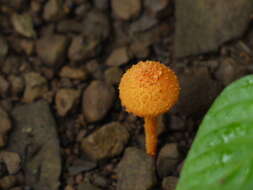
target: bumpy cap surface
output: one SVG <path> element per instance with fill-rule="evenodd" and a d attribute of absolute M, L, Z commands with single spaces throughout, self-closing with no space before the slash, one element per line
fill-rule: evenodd
<path fill-rule="evenodd" d="M 163 64 L 159 62 L 151 61 L 144 61 L 132 66 L 123 76 L 120 83 L 119 88 L 119 93 L 121 101 L 126 110 L 136 115 L 141 117 L 156 116 L 163 113 L 168 111 L 178 100 L 179 94 L 180 89 L 179 84 L 177 77 L 174 72 Z"/>

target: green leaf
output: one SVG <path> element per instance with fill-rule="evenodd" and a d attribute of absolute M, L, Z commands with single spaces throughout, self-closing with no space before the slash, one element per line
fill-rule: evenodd
<path fill-rule="evenodd" d="M 227 87 L 215 101 L 204 118 L 200 126 L 190 151 L 186 159 L 183 167 L 178 185 L 176 190 L 253 190 L 253 75 L 249 75 L 233 83 Z"/>

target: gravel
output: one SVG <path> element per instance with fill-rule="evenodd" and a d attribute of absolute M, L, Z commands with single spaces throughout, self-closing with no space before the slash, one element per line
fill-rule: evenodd
<path fill-rule="evenodd" d="M 192 143 L 200 122 L 214 100 L 224 87 L 240 77 L 252 72 L 252 27 L 248 25 L 252 8 L 251 0 L 227 2 L 219 2 L 207 10 L 212 0 L 201 0 L 201 7 L 197 5 L 200 1 L 180 0 L 176 1 L 164 0 L 46 0 L 35 1 L 17 0 L 2 0 L 0 10 L 0 140 L 1 152 L 9 153 L 7 162 L 0 160 L 0 189 L 20 190 L 29 189 L 41 190 L 58 188 L 67 190 L 86 189 L 106 189 L 110 190 L 123 189 L 170 189 L 174 189 L 187 153 Z M 145 139 L 142 119 L 126 113 L 120 102 L 118 95 L 118 84 L 123 73 L 140 60 L 157 60 L 171 67 L 179 76 L 181 87 L 181 95 L 178 104 L 169 112 L 159 118 L 158 130 L 159 138 L 158 154 L 154 160 L 145 154 Z M 208 22 L 213 15 L 218 16 L 214 23 Z M 209 30 L 211 25 L 214 30 Z M 224 44 L 224 40 L 230 42 Z"/>

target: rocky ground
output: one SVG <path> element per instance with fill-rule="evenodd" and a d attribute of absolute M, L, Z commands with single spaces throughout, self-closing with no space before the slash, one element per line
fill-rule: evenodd
<path fill-rule="evenodd" d="M 252 61 L 253 35 L 250 23 L 252 8 L 251 1 L 231 1 L 229 8 L 233 12 L 225 11 L 224 1 L 215 5 L 206 0 L 207 7 L 198 6 L 199 0 L 192 7 L 193 2 L 188 0 L 59 0 L 1 0 L 0 5 L 0 170 L 0 189 L 7 190 L 100 190 L 104 189 L 113 190 L 174 190 L 186 155 L 190 147 L 201 120 L 215 98 L 223 88 L 236 79 L 253 72 Z M 159 152 L 157 158 L 153 159 L 145 154 L 143 126 L 143 120 L 125 112 L 121 106 L 118 96 L 118 83 L 125 70 L 138 60 L 158 60 L 174 69 L 178 75 L 182 89 L 179 103 L 171 112 L 159 117 Z M 214 15 L 217 22 L 210 22 Z M 210 10 L 201 12 L 200 8 Z"/>

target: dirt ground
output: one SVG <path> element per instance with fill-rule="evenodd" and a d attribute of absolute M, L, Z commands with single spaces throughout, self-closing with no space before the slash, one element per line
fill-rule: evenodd
<path fill-rule="evenodd" d="M 251 25 L 245 35 L 222 45 L 217 51 L 188 57 L 176 58 L 174 49 L 175 23 L 175 3 L 170 0 L 159 1 L 145 0 L 46 0 L 1 0 L 0 5 L 0 165 L 0 190 L 54 190 L 58 189 L 71 190 L 160 190 L 174 190 L 185 158 L 201 121 L 214 100 L 224 87 L 240 77 L 252 73 L 252 36 Z M 157 158 L 153 159 L 145 154 L 143 120 L 128 113 L 122 108 L 118 95 L 118 86 L 121 76 L 127 69 L 141 60 L 157 60 L 170 67 L 177 73 L 181 87 L 180 101 L 172 110 L 159 118 L 159 142 Z"/>

